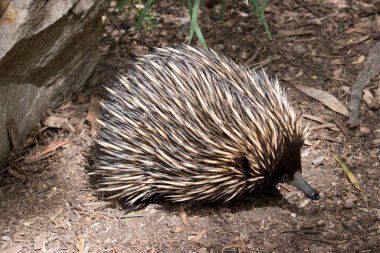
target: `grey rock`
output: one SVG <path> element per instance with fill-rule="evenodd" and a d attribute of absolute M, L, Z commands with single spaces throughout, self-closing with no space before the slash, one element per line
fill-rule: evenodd
<path fill-rule="evenodd" d="M 15 122 L 22 138 L 26 136 L 30 130 L 38 121 L 46 110 L 53 108 L 60 104 L 64 98 L 81 89 L 92 74 L 99 58 L 98 41 L 102 34 L 101 17 L 110 1 L 103 0 L 62 0 L 50 1 L 28 0 L 11 0 L 0 3 L 0 168 L 4 166 L 6 158 L 10 151 L 10 144 L 5 123 L 12 118 Z"/>

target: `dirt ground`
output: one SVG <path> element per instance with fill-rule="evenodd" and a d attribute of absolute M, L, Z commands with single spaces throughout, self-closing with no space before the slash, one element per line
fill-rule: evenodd
<path fill-rule="evenodd" d="M 281 195 L 265 194 L 247 197 L 228 204 L 203 205 L 186 203 L 182 205 L 158 201 L 141 210 L 128 212 L 111 201 L 104 201 L 98 197 L 86 174 L 87 156 L 94 141 L 94 130 L 87 119 L 91 97 L 100 90 L 87 90 L 67 101 L 57 109 L 50 111 L 26 140 L 24 153 L 11 159 L 6 170 L 0 170 L 0 252 L 12 253 L 17 252 L 199 252 L 380 252 L 380 230 L 379 145 L 375 140 L 380 138 L 380 110 L 371 110 L 364 99 L 361 104 L 359 127 L 351 129 L 347 128 L 347 117 L 339 114 L 296 89 L 294 85 L 304 85 L 323 90 L 335 96 L 346 105 L 349 99 L 349 89 L 363 66 L 363 58 L 380 37 L 379 1 L 350 1 L 338 0 L 316 1 L 286 1 L 270 1 L 266 14 L 274 40 L 270 40 L 245 1 L 228 1 L 224 20 L 219 19 L 220 1 L 209 1 L 201 9 L 200 26 L 209 46 L 251 67 L 263 66 L 271 75 L 276 75 L 287 88 L 293 105 L 305 115 L 305 122 L 310 124 L 312 131 L 302 153 L 305 178 L 320 192 L 322 200 L 312 202 L 292 187 L 278 184 Z M 135 32 L 133 17 L 125 15 L 118 19 L 109 19 L 101 42 L 102 58 L 99 64 L 99 86 L 111 83 L 118 72 L 126 71 L 128 63 L 136 56 L 148 52 L 150 48 L 180 43 L 185 40 L 188 16 L 186 9 L 179 6 L 176 1 L 159 1 L 155 8 L 160 26 L 148 32 Z M 356 189 L 332 155 L 338 155 L 356 177 L 363 191 Z M 69 120 L 57 128 L 46 127 L 46 120 L 53 117 Z M 368 92 L 374 93 L 380 82 L 379 75 L 368 85 Z"/>

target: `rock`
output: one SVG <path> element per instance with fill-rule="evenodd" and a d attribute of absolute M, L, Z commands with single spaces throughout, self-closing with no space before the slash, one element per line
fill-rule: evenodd
<path fill-rule="evenodd" d="M 305 55 L 303 54 L 307 53 L 308 50 L 302 45 L 296 45 L 292 48 L 292 52 L 299 55 Z"/>
<path fill-rule="evenodd" d="M 2 2 L 0 6 L 0 152 L 0 169 L 5 164 L 5 160 L 11 149 L 5 123 L 13 118 L 20 133 L 20 136 L 23 140 L 30 130 L 39 120 L 43 112 L 60 104 L 64 98 L 81 89 L 90 77 L 99 58 L 98 41 L 102 33 L 101 16 L 110 1 L 103 0 L 64 0 L 50 1 L 28 0 L 11 0 Z"/>

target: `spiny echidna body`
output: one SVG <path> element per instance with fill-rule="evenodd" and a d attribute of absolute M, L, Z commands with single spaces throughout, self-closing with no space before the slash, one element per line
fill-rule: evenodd
<path fill-rule="evenodd" d="M 110 95 L 102 104 L 103 114 L 99 121 L 102 127 L 97 145 L 92 173 L 101 176 L 101 191 L 111 192 L 112 197 L 122 197 L 128 205 L 139 202 L 153 196 L 163 196 L 172 201 L 186 201 L 190 200 L 203 201 L 228 201 L 263 184 L 270 183 L 286 182 L 294 185 L 301 190 L 311 199 L 320 199 L 319 195 L 301 176 L 301 152 L 306 132 L 287 99 L 277 80 L 270 80 L 262 70 L 257 72 L 237 64 L 216 52 L 182 45 L 177 47 L 157 49 L 153 54 L 146 55 L 137 61 L 126 76 L 121 76 L 119 82 L 107 89 Z"/>

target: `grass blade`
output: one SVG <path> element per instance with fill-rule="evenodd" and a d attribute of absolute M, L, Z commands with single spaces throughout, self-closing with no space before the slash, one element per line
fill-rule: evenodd
<path fill-rule="evenodd" d="M 264 13 L 268 3 L 268 0 L 264 0 L 260 8 L 260 14 L 258 18 L 259 18 L 259 23 L 262 24 L 263 24 L 263 20 L 265 20 L 264 17 Z"/>
<path fill-rule="evenodd" d="M 342 169 L 345 173 L 350 181 L 354 186 L 354 187 L 363 192 L 364 191 L 361 187 L 358 181 L 354 175 L 353 174 L 342 161 L 337 155 L 334 155 L 333 158 L 338 162 Z"/>
<path fill-rule="evenodd" d="M 269 29 L 269 27 L 264 15 L 265 10 L 268 4 L 268 0 L 263 0 L 263 2 L 261 6 L 259 4 L 258 0 L 250 0 L 253 10 L 255 13 L 259 21 L 259 25 L 260 23 L 264 28 L 268 35 L 271 40 L 272 38 L 271 33 Z"/>
<path fill-rule="evenodd" d="M 154 2 L 156 0 L 148 0 L 148 1 L 139 15 L 135 28 L 136 31 L 139 31 L 141 28 L 143 22 L 145 18 L 147 12 L 151 6 Z"/>
<path fill-rule="evenodd" d="M 188 43 L 190 43 L 194 34 L 195 29 L 197 25 L 198 11 L 199 13 L 200 0 L 195 0 L 194 4 L 191 9 L 189 8 L 190 13 L 191 17 L 191 21 L 190 32 L 189 36 Z M 190 3 L 190 1 L 187 2 Z"/>
<path fill-rule="evenodd" d="M 202 44 L 204 48 L 208 49 L 207 45 L 204 38 L 199 26 L 198 23 L 196 23 L 195 32 L 199 40 Z"/>
<path fill-rule="evenodd" d="M 220 15 L 221 20 L 225 19 L 224 18 L 225 11 L 226 5 L 226 0 L 222 0 L 221 14 Z"/>
<path fill-rule="evenodd" d="M 117 4 L 116 8 L 118 13 L 120 12 L 123 7 L 124 9 L 124 6 L 126 6 L 130 0 L 119 0 L 117 3 Z"/>

